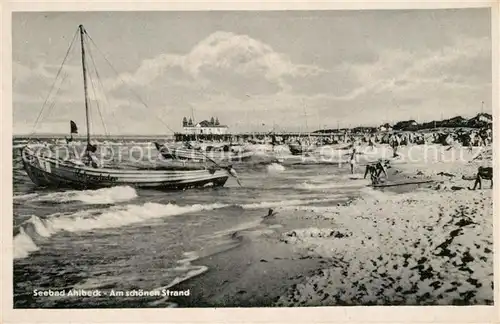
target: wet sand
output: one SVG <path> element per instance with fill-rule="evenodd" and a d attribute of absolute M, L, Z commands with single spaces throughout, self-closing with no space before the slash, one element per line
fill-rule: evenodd
<path fill-rule="evenodd" d="M 225 252 L 200 259 L 192 263 L 207 266 L 209 270 L 199 277 L 195 277 L 172 288 L 178 290 L 190 290 L 190 297 L 174 297 L 170 300 L 180 307 L 265 307 L 271 306 L 294 285 L 304 282 L 308 275 L 313 275 L 317 269 L 327 266 L 329 261 L 320 256 L 309 256 L 307 249 L 291 246 L 281 239 L 283 233 L 294 228 L 305 226 L 304 221 L 310 217 L 303 217 L 307 212 L 299 212 L 288 213 L 285 226 L 281 225 L 283 222 L 278 213 L 275 218 L 269 220 L 263 219 L 262 230 L 242 231 L 233 234 L 233 239 L 240 241 L 237 247 Z M 325 220 L 323 224 L 332 224 L 331 220 Z"/>

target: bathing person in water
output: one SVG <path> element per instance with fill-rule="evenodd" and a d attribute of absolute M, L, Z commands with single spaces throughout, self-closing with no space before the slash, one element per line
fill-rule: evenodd
<path fill-rule="evenodd" d="M 273 212 L 275 211 L 271 208 L 268 210 L 268 214 L 264 216 L 264 218 L 268 218 L 273 217 L 277 214 L 277 212 Z"/>

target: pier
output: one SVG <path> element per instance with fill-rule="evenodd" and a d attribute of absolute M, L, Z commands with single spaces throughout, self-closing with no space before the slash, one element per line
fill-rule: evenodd
<path fill-rule="evenodd" d="M 194 141 L 198 140 L 209 141 L 221 141 L 236 142 L 241 140 L 246 141 L 253 139 L 262 140 L 271 136 L 275 136 L 280 138 L 286 141 L 291 138 L 302 137 L 312 137 L 316 138 L 321 137 L 328 137 L 344 135 L 346 130 L 339 130 L 341 131 L 329 132 L 325 133 L 319 132 L 312 132 L 308 133 L 300 132 L 252 132 L 242 133 L 220 134 L 196 134 L 174 133 L 174 137 L 175 141 Z"/>

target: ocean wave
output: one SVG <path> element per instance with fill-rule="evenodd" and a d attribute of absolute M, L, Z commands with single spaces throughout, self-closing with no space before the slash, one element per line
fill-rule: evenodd
<path fill-rule="evenodd" d="M 172 216 L 201 211 L 210 210 L 226 207 L 228 205 L 216 204 L 210 204 L 206 205 L 198 204 L 187 206 L 180 206 L 173 204 L 146 203 L 142 205 L 129 205 L 109 208 L 103 212 L 92 210 L 86 210 L 71 214 L 63 214 L 59 213 L 43 218 L 34 215 L 20 226 L 19 234 L 15 235 L 14 244 L 15 254 L 16 258 L 25 258 L 30 252 L 35 251 L 36 244 L 34 240 L 42 238 L 47 238 L 61 231 L 74 232 L 81 232 L 99 229 L 114 228 L 121 227 L 157 218 Z"/>
<path fill-rule="evenodd" d="M 280 173 L 285 171 L 286 170 L 284 166 L 280 164 L 276 163 L 271 163 L 271 164 L 267 166 L 267 169 L 268 173 Z"/>
<path fill-rule="evenodd" d="M 237 225 L 230 228 L 218 231 L 216 231 L 204 237 L 211 239 L 225 236 L 230 235 L 237 232 L 248 230 L 254 228 L 255 228 L 261 224 L 261 219 L 256 219 L 251 221 L 240 224 Z"/>
<path fill-rule="evenodd" d="M 315 203 L 322 203 L 327 202 L 336 201 L 340 199 L 345 198 L 343 195 L 330 195 L 330 198 L 322 199 L 314 199 L 306 200 L 308 199 L 299 200 L 301 199 L 295 200 L 271 201 L 255 203 L 240 205 L 244 209 L 252 209 L 269 208 L 287 206 L 294 206 L 305 205 Z"/>
<path fill-rule="evenodd" d="M 151 219 L 163 217 L 179 215 L 198 211 L 209 210 L 225 207 L 227 205 L 217 204 L 213 204 L 203 205 L 199 204 L 188 206 L 180 206 L 172 204 L 146 203 L 142 205 L 130 205 L 118 207 L 113 207 L 102 212 L 94 210 L 88 210 L 82 211 L 72 214 L 54 214 L 45 218 L 41 218 L 34 215 L 20 226 L 20 232 L 17 236 L 27 234 L 31 239 L 43 237 L 47 238 L 60 231 L 75 232 L 91 231 L 97 229 L 115 228 L 145 221 Z M 23 246 L 26 241 L 19 241 Z"/>
<path fill-rule="evenodd" d="M 17 149 L 25 147 L 28 144 L 26 143 L 15 143 L 17 144 L 13 144 L 12 148 L 15 149 Z M 32 143 L 28 145 L 33 148 L 36 147 L 43 147 L 47 144 L 45 143 Z"/>
<path fill-rule="evenodd" d="M 161 291 L 172 287 L 180 283 L 192 278 L 200 275 L 207 271 L 208 267 L 202 265 L 196 266 L 190 263 L 200 258 L 196 252 L 186 252 L 183 254 L 185 258 L 177 262 L 178 266 L 174 267 L 172 270 L 178 272 L 183 272 L 183 275 L 175 277 L 170 283 L 164 286 L 153 289 L 153 291 Z M 150 303 L 149 306 L 156 306 L 160 304 L 166 303 L 166 307 L 173 307 L 177 306 L 175 303 L 167 302 L 169 298 L 167 296 Z"/>
<path fill-rule="evenodd" d="M 214 203 L 212 204 L 198 204 L 183 206 L 172 204 L 162 204 L 149 202 L 141 205 L 137 205 L 113 206 L 103 211 L 94 209 L 81 211 L 69 214 L 58 213 L 42 218 L 34 215 L 19 226 L 20 229 L 14 240 L 15 258 L 23 258 L 28 256 L 32 252 L 38 249 L 35 243 L 38 239 L 48 238 L 57 233 L 62 231 L 71 232 L 82 232 L 102 229 L 117 228 L 154 219 L 191 213 L 224 208 L 234 206 L 234 205 Z M 334 201 L 343 198 L 339 195 L 326 199 L 305 199 L 261 202 L 257 203 L 236 205 L 238 207 L 245 209 L 255 209 L 285 206 L 295 206 Z"/>
<path fill-rule="evenodd" d="M 320 156 L 294 156 L 284 156 L 280 157 L 280 159 L 284 165 L 288 166 L 292 166 L 296 165 L 298 166 L 319 165 L 340 165 L 345 163 L 346 161 L 341 160 L 325 159 Z"/>
<path fill-rule="evenodd" d="M 39 196 L 38 195 L 37 193 L 31 193 L 29 194 L 25 194 L 13 196 L 13 199 L 16 200 L 24 200 L 29 199 L 35 197 Z"/>
<path fill-rule="evenodd" d="M 34 242 L 32 238 L 25 232 L 23 228 L 21 228 L 18 234 L 14 237 L 13 242 L 13 259 L 19 259 L 26 258 L 31 253 L 39 250 L 38 246 Z"/>
<path fill-rule="evenodd" d="M 307 190 L 311 191 L 322 190 L 332 189 L 345 188 L 363 188 L 369 185 L 369 180 L 359 179 L 354 179 L 355 180 L 363 180 L 361 181 L 357 181 L 345 182 L 334 180 L 328 183 L 317 183 L 315 184 L 307 182 L 302 183 L 294 186 L 295 189 L 302 190 Z"/>
<path fill-rule="evenodd" d="M 405 195 L 404 194 L 400 194 L 398 195 L 394 193 L 390 192 L 377 190 L 371 187 L 366 187 L 359 190 L 362 198 L 356 203 L 360 204 L 367 203 L 365 202 L 371 203 L 374 201 L 383 202 L 387 202 L 392 200 L 393 199 L 404 199 Z"/>
<path fill-rule="evenodd" d="M 335 206 L 313 206 L 309 205 L 303 206 L 285 206 L 279 207 L 278 211 L 279 210 L 288 211 L 302 211 L 318 213 L 330 213 L 334 212 L 338 210 L 339 206 L 342 206 L 340 202 L 339 203 L 339 204 Z M 339 198 L 334 201 L 338 201 L 342 200 L 344 205 L 345 201 L 351 199 L 347 197 L 343 197 L 345 198 Z"/>
<path fill-rule="evenodd" d="M 79 191 L 77 190 L 52 193 L 35 198 L 33 201 L 39 201 L 61 203 L 65 203 L 75 201 L 80 201 L 89 204 L 109 204 L 131 200 L 137 197 L 137 193 L 134 188 L 127 186 L 116 186 L 118 187 L 105 188 L 94 190 L 87 190 Z"/>

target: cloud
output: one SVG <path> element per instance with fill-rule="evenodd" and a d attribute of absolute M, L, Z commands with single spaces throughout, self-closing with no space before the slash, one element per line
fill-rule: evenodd
<path fill-rule="evenodd" d="M 14 61 L 12 64 L 13 86 L 15 86 L 23 81 L 28 79 L 32 76 L 33 72 L 32 70 L 25 66 L 19 63 Z"/>
<path fill-rule="evenodd" d="M 376 124 L 397 119 L 413 118 L 427 120 L 435 118 L 442 110 L 446 115 L 463 114 L 474 110 L 478 102 L 485 101 L 488 107 L 491 96 L 491 38 L 456 37 L 453 41 L 443 42 L 443 47 L 421 47 L 418 52 L 408 48 L 371 46 L 366 49 L 368 60 L 336 60 L 326 68 L 307 62 L 294 62 L 285 54 L 277 52 L 269 45 L 247 35 L 218 31 L 201 40 L 183 54 L 163 53 L 141 62 L 135 71 L 114 75 L 100 72 L 102 84 L 89 84 L 93 105 L 97 100 L 105 104 L 104 118 L 122 126 L 118 130 L 128 129 L 137 132 L 144 125 L 143 132 L 157 133 L 165 130 L 165 125 L 153 121 L 159 117 L 176 131 L 180 131 L 182 116 L 191 116 L 193 111 L 197 120 L 218 116 L 221 122 L 242 131 L 269 130 L 274 122 L 288 129 L 304 129 L 306 121 L 311 130 L 321 126 L 334 127 L 339 120 L 342 126 L 361 124 Z M 46 79 L 52 80 L 57 72 L 57 66 L 37 64 L 35 69 L 15 62 L 14 67 L 14 100 L 16 104 L 42 102 L 51 85 Z M 81 68 L 77 65 L 69 65 L 64 71 L 65 81 L 60 90 L 57 105 L 67 110 L 57 118 L 69 118 L 73 113 L 69 109 L 83 110 L 83 98 Z M 22 114 L 15 112 L 15 122 L 20 122 Z M 326 48 L 333 58 L 336 54 L 335 50 Z M 67 123 L 60 123 L 66 130 Z M 14 108 L 24 112 L 26 108 Z M 141 101 L 148 103 L 146 108 Z"/>
<path fill-rule="evenodd" d="M 421 85 L 433 84 L 437 87 L 457 87 L 457 90 L 465 88 L 477 89 L 490 85 L 491 81 L 491 41 L 486 38 L 460 38 L 453 44 L 437 50 L 426 51 L 417 55 L 413 52 L 396 49 L 386 49 L 380 51 L 379 60 L 370 64 L 352 64 L 343 67 L 353 71 L 362 86 L 355 88 L 345 96 L 337 96 L 337 99 L 350 100 L 373 93 L 385 93 L 396 97 L 401 91 L 410 90 L 418 92 Z"/>
<path fill-rule="evenodd" d="M 288 86 L 284 80 L 285 77 L 306 77 L 320 73 L 325 70 L 315 66 L 303 64 L 293 64 L 285 54 L 275 52 L 271 46 L 245 35 L 240 35 L 229 32 L 219 31 L 210 35 L 194 46 L 190 52 L 185 55 L 161 54 L 152 59 L 145 60 L 135 72 L 123 74 L 119 78 L 132 86 L 146 86 L 159 79 L 166 79 L 177 80 L 179 84 L 197 83 L 201 85 L 205 85 L 219 82 L 221 77 L 234 78 L 238 86 L 251 79 L 261 78 L 266 82 L 275 86 L 284 91 Z M 172 72 L 176 74 L 177 78 L 168 75 Z"/>

